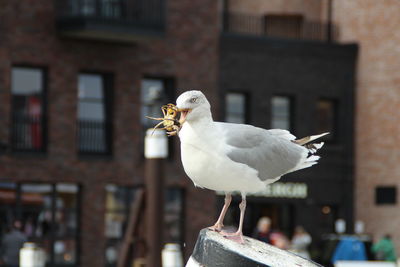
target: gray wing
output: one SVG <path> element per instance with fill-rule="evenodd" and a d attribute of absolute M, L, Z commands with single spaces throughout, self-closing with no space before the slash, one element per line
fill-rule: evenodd
<path fill-rule="evenodd" d="M 263 181 L 276 178 L 286 173 L 297 166 L 304 153 L 306 153 L 306 149 L 290 141 L 290 135 L 287 131 L 273 130 L 267 130 L 249 125 L 225 123 L 218 123 L 227 144 L 233 148 L 226 154 L 230 159 L 236 162 L 245 164 L 257 170 L 259 178 Z M 285 137 L 285 132 L 287 133 Z"/>

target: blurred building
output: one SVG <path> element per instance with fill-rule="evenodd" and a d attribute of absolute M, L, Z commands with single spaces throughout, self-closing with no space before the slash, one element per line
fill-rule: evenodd
<path fill-rule="evenodd" d="M 0 159 L 0 229 L 1 236 L 14 217 L 23 220 L 25 232 L 31 240 L 41 244 L 46 249 L 49 266 L 114 266 L 118 257 L 118 249 L 127 223 L 129 207 L 137 189 L 144 185 L 143 130 L 154 125 L 154 121 L 143 119 L 144 115 L 160 116 L 160 104 L 171 103 L 182 90 L 201 88 L 208 95 L 216 111 L 217 68 L 218 20 L 217 3 L 213 1 L 172 1 L 154 0 L 135 1 L 113 0 L 40 0 L 30 1 L 19 0 L 0 2 L 0 140 L 2 144 Z M 173 137 L 166 172 L 168 189 L 166 196 L 166 242 L 178 242 L 192 249 L 199 230 L 212 222 L 215 193 L 196 189 L 182 171 L 178 150 L 178 140 Z"/>
<path fill-rule="evenodd" d="M 393 0 L 378 2 L 371 0 L 358 0 L 354 1 L 334 0 L 333 11 L 333 19 L 341 29 L 340 42 L 358 42 L 360 49 L 357 65 L 356 115 L 355 140 L 355 159 L 356 165 L 355 174 L 355 219 L 364 222 L 366 232 L 372 234 L 376 240 L 386 234 L 390 234 L 394 240 L 398 256 L 400 253 L 400 233 L 398 225 L 400 224 L 399 205 L 400 168 L 399 164 L 400 156 L 400 128 L 399 124 L 400 116 L 400 74 L 398 70 L 400 63 L 400 19 L 397 15 L 400 11 L 400 2 Z"/>
<path fill-rule="evenodd" d="M 144 183 L 143 133 L 145 129 L 154 125 L 145 115 L 158 116 L 160 104 L 171 102 L 184 90 L 199 89 L 205 92 L 213 107 L 214 119 L 253 124 L 260 127 L 288 129 L 300 137 L 330 130 L 319 165 L 286 176 L 260 194 L 249 196 L 244 228 L 245 234 L 251 235 L 259 216 L 271 216 L 274 226 L 290 235 L 297 224 L 303 225 L 313 236 L 317 245 L 322 234 L 334 232 L 334 221 L 343 217 L 350 226 L 353 222 L 353 121 L 356 45 L 337 43 L 341 29 L 331 22 L 333 5 L 331 1 L 310 0 L 294 1 L 243 1 L 83 0 L 38 0 L 29 2 L 18 0 L 0 4 L 0 137 L 2 148 L 0 154 L 0 211 L 1 215 L 0 234 L 4 233 L 13 218 L 21 218 L 28 238 L 45 246 L 50 266 L 115 266 L 129 214 L 130 204 Z M 166 181 L 165 241 L 186 244 L 185 253 L 190 255 L 199 229 L 213 224 L 220 207 L 214 192 L 195 188 L 182 171 L 177 138 L 171 138 Z M 227 224 L 236 225 L 238 209 L 234 202 L 227 217 Z"/>
<path fill-rule="evenodd" d="M 330 257 L 321 250 L 324 234 L 335 233 L 335 222 L 342 217 L 348 225 L 347 232 L 352 233 L 353 215 L 353 128 L 354 123 L 353 112 L 357 45 L 353 43 L 340 44 L 337 39 L 341 29 L 331 21 L 332 11 L 332 1 L 326 1 L 239 1 L 231 0 L 224 3 L 223 29 L 220 41 L 220 74 L 219 85 L 221 97 L 221 107 L 225 107 L 224 114 L 227 121 L 236 122 L 245 122 L 264 128 L 275 128 L 288 129 L 299 137 L 330 131 L 332 133 L 322 141 L 327 142 L 320 152 L 321 159 L 319 164 L 311 168 L 286 175 L 263 192 L 249 197 L 244 227 L 246 234 L 251 235 L 260 216 L 269 216 L 272 220 L 272 228 L 279 229 L 290 237 L 296 225 L 303 225 L 313 236 L 312 257 L 322 263 L 329 263 Z M 231 209 L 232 214 L 227 214 L 234 222 L 238 216 L 237 210 Z"/>

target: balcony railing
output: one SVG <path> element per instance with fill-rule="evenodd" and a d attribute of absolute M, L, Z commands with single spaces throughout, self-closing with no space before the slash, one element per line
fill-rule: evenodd
<path fill-rule="evenodd" d="M 44 151 L 44 140 L 43 135 L 44 131 L 43 122 L 41 116 L 32 116 L 26 115 L 14 114 L 12 119 L 11 142 L 11 146 L 14 151 L 40 152 Z"/>
<path fill-rule="evenodd" d="M 55 4 L 57 17 L 57 25 L 61 33 L 68 35 L 75 35 L 81 37 L 109 39 L 121 38 L 121 40 L 125 39 L 142 37 L 145 35 L 151 35 L 163 33 L 165 25 L 165 0 L 55 0 Z"/>
<path fill-rule="evenodd" d="M 110 146 L 109 129 L 106 123 L 102 121 L 84 120 L 78 120 L 78 147 L 79 153 L 84 154 L 108 154 L 110 151 Z"/>
<path fill-rule="evenodd" d="M 337 28 L 332 23 L 324 23 L 317 21 L 311 21 L 305 20 L 300 16 L 253 15 L 238 13 L 224 13 L 223 22 L 223 32 L 240 34 L 264 36 L 275 38 L 324 41 L 330 41 L 336 39 L 337 33 Z"/>

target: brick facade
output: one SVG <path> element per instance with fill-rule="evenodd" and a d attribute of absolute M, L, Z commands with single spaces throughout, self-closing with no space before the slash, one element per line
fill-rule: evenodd
<path fill-rule="evenodd" d="M 48 141 L 48 151 L 43 155 L 20 155 L 7 152 L 0 155 L 0 180 L 21 181 L 70 182 L 82 184 L 81 229 L 81 266 L 104 266 L 104 220 L 105 184 L 112 183 L 123 185 L 143 184 L 142 132 L 140 113 L 140 81 L 144 76 L 171 77 L 176 81 L 177 94 L 188 89 L 201 89 L 207 94 L 216 113 L 218 110 L 216 98 L 218 26 L 217 2 L 212 0 L 197 2 L 185 0 L 167 1 L 167 29 L 164 37 L 131 44 L 122 44 L 68 39 L 59 37 L 55 25 L 54 0 L 4 1 L 0 3 L 0 17 L 2 22 L 0 28 L 0 141 L 6 143 L 10 140 L 11 84 L 11 67 L 16 64 L 44 67 L 47 69 Z M 95 159 L 83 159 L 78 157 L 76 140 L 77 96 L 77 76 L 80 71 L 91 71 L 113 74 L 113 133 L 112 154 L 111 158 Z M 185 188 L 185 201 L 186 227 L 185 232 L 187 253 L 191 252 L 199 230 L 211 223 L 214 217 L 214 194 L 204 190 L 196 189 L 185 175 L 180 163 L 177 139 L 175 137 L 175 157 L 168 168 L 168 184 L 176 184 Z"/>
<path fill-rule="evenodd" d="M 397 193 L 400 187 L 400 153 L 400 128 L 399 124 L 400 116 L 400 72 L 400 34 L 399 30 L 400 22 L 400 3 L 395 0 L 390 0 L 379 2 L 372 0 L 358 0 L 352 1 L 334 0 L 334 21 L 340 26 L 341 32 L 340 38 L 342 42 L 357 42 L 360 48 L 358 64 L 356 119 L 356 175 L 355 198 L 355 217 L 365 223 L 366 232 L 372 234 L 376 240 L 386 233 L 392 234 L 399 256 L 400 250 L 400 232 L 398 227 L 400 223 L 399 206 L 398 196 L 396 205 L 376 206 L 375 201 L 375 187 L 380 186 L 392 186 L 397 187 Z"/>

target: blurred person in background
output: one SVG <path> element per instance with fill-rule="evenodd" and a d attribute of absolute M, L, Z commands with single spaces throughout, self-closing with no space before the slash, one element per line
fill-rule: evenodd
<path fill-rule="evenodd" d="M 308 247 L 311 243 L 312 239 L 311 237 L 302 226 L 296 226 L 294 232 L 294 234 L 291 241 L 290 247 L 290 251 L 304 258 L 309 259 L 310 255 L 308 251 Z"/>
<path fill-rule="evenodd" d="M 253 235 L 253 237 L 259 240 L 264 242 L 275 246 L 281 249 L 287 249 L 289 244 L 289 241 L 287 237 L 280 231 L 275 231 L 271 230 L 271 219 L 268 217 L 261 217 L 258 221 L 257 226 Z"/>
<path fill-rule="evenodd" d="M 387 234 L 381 238 L 378 242 L 374 243 L 371 249 L 375 257 L 375 260 L 386 261 L 390 261 L 395 262 L 396 260 L 396 255 L 394 245 L 392 241 L 391 236 Z"/>
<path fill-rule="evenodd" d="M 2 263 L 1 267 L 2 266 L 11 267 L 19 267 L 19 252 L 23 245 L 27 240 L 27 238 L 24 233 L 20 230 L 22 229 L 22 223 L 18 220 L 13 221 L 12 229 L 6 234 L 5 234 L 2 240 L 0 250 L 0 255 Z"/>
<path fill-rule="evenodd" d="M 268 217 L 261 217 L 258 221 L 257 226 L 253 234 L 253 236 L 254 238 L 269 244 L 271 244 L 271 233 L 272 235 L 271 226 L 271 219 Z"/>

